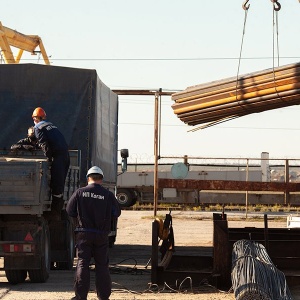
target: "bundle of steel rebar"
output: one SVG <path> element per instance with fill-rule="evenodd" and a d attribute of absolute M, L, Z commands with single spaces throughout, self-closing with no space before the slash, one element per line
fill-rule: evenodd
<path fill-rule="evenodd" d="M 232 269 L 231 276 L 235 299 L 240 300 L 291 300 L 292 298 L 286 282 L 285 275 L 274 266 L 264 246 L 253 241 L 247 240 L 239 240 L 233 245 L 232 260 Z"/>
<path fill-rule="evenodd" d="M 300 104 L 300 63 L 297 63 L 248 74 L 212 82 L 189 87 L 183 91 L 172 94 L 172 98 L 175 102 L 172 106 L 174 113 L 185 123 L 189 125 L 196 125 L 228 119 L 288 106 Z"/>

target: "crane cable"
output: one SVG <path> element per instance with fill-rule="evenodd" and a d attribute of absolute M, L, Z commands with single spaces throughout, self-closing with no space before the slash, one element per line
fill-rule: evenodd
<path fill-rule="evenodd" d="M 240 105 L 240 101 L 238 101 L 238 94 L 237 96 L 238 90 L 238 85 L 239 75 L 241 59 L 243 47 L 243 45 L 245 33 L 247 19 L 248 11 L 250 7 L 250 4 L 247 5 L 247 2 L 250 0 L 246 0 L 243 4 L 242 6 L 245 12 L 244 16 L 244 20 L 242 36 L 240 50 L 238 64 L 236 79 L 236 89 L 235 93 L 236 97 L 236 101 L 237 101 L 239 105 L 244 108 L 242 105 Z"/>
<path fill-rule="evenodd" d="M 276 0 L 270 0 L 273 4 L 273 43 L 272 64 L 273 76 L 274 88 L 276 92 L 278 97 L 284 102 L 278 91 L 276 86 L 275 65 L 275 30 L 276 32 L 277 58 L 277 62 L 279 67 L 279 39 L 278 12 L 281 8 L 281 4 Z M 248 11 L 250 7 L 249 0 L 245 0 L 242 6 L 245 12 L 241 44 L 239 56 L 237 72 L 236 79 L 236 89 L 235 93 L 237 102 L 243 109 L 247 110 L 245 106 L 242 105 L 238 99 L 238 85 L 240 66 L 243 46 L 246 26 Z M 188 130 L 188 132 L 194 132 L 198 130 L 204 129 L 241 117 L 243 115 L 235 116 L 231 116 L 227 117 L 214 121 L 210 122 L 207 124 Z"/>
<path fill-rule="evenodd" d="M 236 88 L 235 92 L 236 100 L 241 107 L 246 110 L 248 110 L 238 101 L 237 97 L 238 83 L 240 66 L 242 53 L 244 39 L 246 26 L 248 11 L 250 7 L 250 4 L 246 4 L 250 1 L 249 0 L 245 0 L 242 6 L 245 12 L 244 16 L 244 20 L 243 27 L 241 44 L 238 62 L 238 66 L 236 78 Z M 188 130 L 188 132 L 193 132 L 204 129 L 229 121 L 240 117 L 235 115 L 236 116 L 231 116 L 219 119 L 215 121 L 210 122 L 207 124 Z"/>
<path fill-rule="evenodd" d="M 273 67 L 274 69 L 275 59 L 275 32 L 276 30 L 276 35 L 277 53 L 277 62 L 279 67 L 279 30 L 278 13 L 279 9 L 280 11 L 281 6 L 278 1 L 274 1 L 273 4 L 273 55 L 272 53 L 273 61 Z M 276 8 L 275 3 L 280 6 Z"/>
<path fill-rule="evenodd" d="M 274 88 L 279 99 L 283 102 L 285 102 L 280 95 L 276 85 L 275 65 L 275 35 L 276 33 L 277 59 L 277 63 L 279 67 L 279 32 L 278 12 L 281 8 L 281 7 L 280 3 L 276 0 L 271 0 L 271 1 L 273 4 L 273 21 L 272 19 L 273 34 L 272 39 L 273 43 L 272 56 L 272 64 L 273 76 Z"/>

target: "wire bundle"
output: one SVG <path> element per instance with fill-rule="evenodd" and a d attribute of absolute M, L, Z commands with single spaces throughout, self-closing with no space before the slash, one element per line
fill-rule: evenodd
<path fill-rule="evenodd" d="M 237 78 L 235 77 L 189 87 L 186 90 L 172 94 L 172 98 L 175 102 L 172 106 L 174 112 L 185 124 L 192 125 L 202 124 L 210 122 L 220 122 L 250 114 L 283 107 L 300 104 L 300 63 L 296 63 L 266 70 L 241 76 Z"/>
<path fill-rule="evenodd" d="M 233 245 L 232 260 L 232 267 L 231 276 L 233 288 L 235 295 L 235 299 L 240 300 L 291 300 L 292 298 L 285 279 L 285 275 L 275 267 L 267 253 L 265 247 L 262 245 L 253 241 L 247 240 L 239 240 Z"/>

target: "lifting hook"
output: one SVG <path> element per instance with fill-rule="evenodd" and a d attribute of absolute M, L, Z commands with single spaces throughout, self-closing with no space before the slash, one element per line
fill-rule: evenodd
<path fill-rule="evenodd" d="M 250 4 L 247 5 L 247 4 L 249 1 L 250 0 L 245 0 L 242 6 L 242 7 L 244 10 L 248 10 L 250 6 Z"/>
<path fill-rule="evenodd" d="M 279 0 L 271 0 L 272 4 L 273 2 L 274 9 L 275 11 L 279 11 L 281 8 L 281 4 L 277 1 Z"/>

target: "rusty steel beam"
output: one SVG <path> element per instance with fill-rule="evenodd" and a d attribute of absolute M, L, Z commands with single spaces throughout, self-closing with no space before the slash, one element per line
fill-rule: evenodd
<path fill-rule="evenodd" d="M 245 181 L 215 180 L 211 180 L 173 179 L 167 179 L 159 178 L 158 183 L 159 188 L 174 188 L 178 189 L 201 190 L 207 190 L 242 191 L 257 191 L 280 192 L 300 192 L 300 183 L 292 182 L 293 183 L 277 182 L 261 182 Z"/>
<path fill-rule="evenodd" d="M 257 85 L 253 85 L 247 88 L 243 87 L 225 92 L 219 91 L 215 91 L 215 94 L 208 94 L 200 95 L 192 99 L 187 102 L 177 103 L 174 106 L 174 113 L 179 114 L 188 111 L 194 111 L 194 106 L 198 106 L 201 109 L 209 107 L 214 107 L 217 102 L 225 103 L 231 103 L 236 101 L 240 101 L 274 93 L 279 92 L 279 87 L 282 92 L 284 86 L 286 90 L 296 89 L 297 83 L 299 88 L 300 75 L 298 74 L 291 77 L 279 80 L 267 82 L 267 83 Z M 276 92 L 277 86 L 278 88 Z M 187 103 L 189 104 L 187 107 Z"/>
<path fill-rule="evenodd" d="M 240 117 L 249 114 L 300 104 L 300 97 L 299 93 L 300 89 L 300 64 L 296 63 L 280 67 L 265 70 L 247 75 L 237 77 L 233 77 L 205 84 L 189 87 L 184 91 L 173 93 L 172 98 L 175 102 L 172 106 L 173 111 L 182 122 L 192 126 L 205 123 L 219 121 L 228 118 Z"/>
<path fill-rule="evenodd" d="M 188 87 L 184 90 L 176 93 L 172 95 L 172 99 L 177 103 L 180 103 L 192 100 L 199 97 L 199 95 L 207 95 L 205 96 L 216 94 L 222 92 L 230 92 L 234 91 L 247 88 L 269 82 L 274 80 L 274 76 L 273 69 L 268 69 L 258 72 L 239 76 L 238 80 L 237 82 L 237 77 L 233 77 L 211 82 L 192 86 Z M 287 65 L 280 67 L 274 68 L 276 81 L 296 76 L 300 74 L 300 63 L 295 64 Z"/>
<path fill-rule="evenodd" d="M 234 107 L 222 109 L 215 109 L 215 111 L 210 113 L 200 113 L 191 117 L 180 117 L 181 121 L 189 124 L 187 125 L 195 125 L 199 124 L 199 120 L 201 119 L 201 123 L 205 123 L 220 120 L 227 117 L 242 116 L 252 113 L 257 113 L 262 112 L 266 110 L 281 108 L 294 105 L 300 105 L 300 94 L 293 94 L 295 95 L 280 97 L 281 98 L 276 97 L 270 100 L 264 97 L 263 98 L 264 101 L 260 101 L 255 104 L 251 104 L 252 101 L 243 101 L 243 103 L 239 103 Z M 216 120 L 215 116 L 217 111 L 219 119 Z M 256 99 L 252 99 L 253 101 Z"/>
<path fill-rule="evenodd" d="M 217 111 L 225 111 L 225 109 L 230 109 L 231 111 L 228 110 L 227 115 L 235 109 L 236 107 L 247 110 L 255 106 L 268 106 L 273 104 L 271 103 L 276 103 L 285 101 L 289 102 L 292 96 L 296 98 L 299 102 L 300 84 L 298 89 L 289 90 L 285 92 L 275 93 L 264 96 L 256 97 L 236 102 L 230 103 L 225 103 L 216 107 L 210 107 L 203 109 L 199 110 L 195 110 L 191 112 L 187 112 L 179 114 L 178 115 L 179 118 L 189 121 L 188 117 L 194 117 L 203 118 L 203 114 L 209 113 Z M 287 105 L 290 103 L 286 103 Z M 284 103 L 281 104 L 284 105 Z"/>

